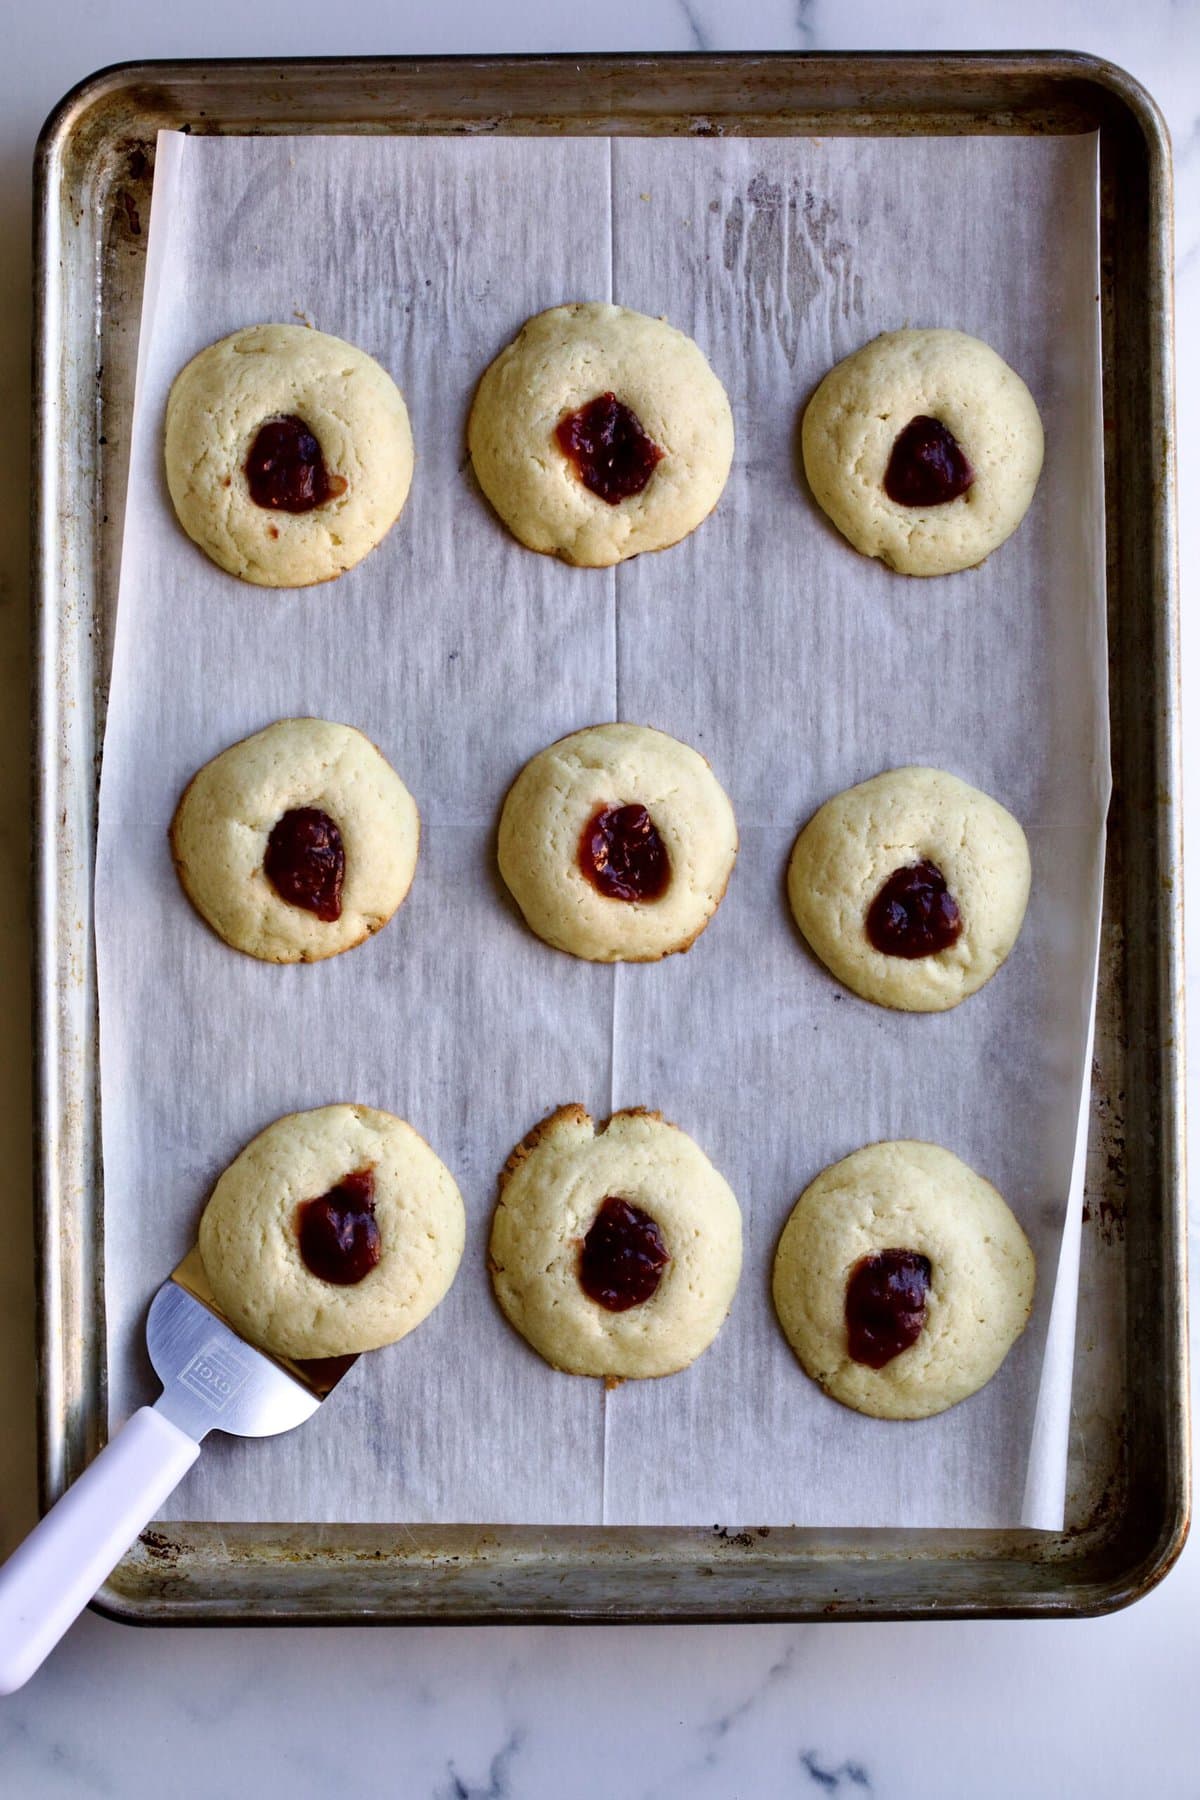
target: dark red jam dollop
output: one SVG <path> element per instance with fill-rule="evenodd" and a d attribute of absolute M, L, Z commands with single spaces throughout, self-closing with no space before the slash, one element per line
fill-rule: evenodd
<path fill-rule="evenodd" d="M 556 427 L 556 438 L 561 449 L 573 463 L 582 482 L 593 493 L 612 506 L 643 491 L 664 453 L 647 435 L 635 413 L 610 392 L 599 395 L 574 412 L 566 415 Z"/>
<path fill-rule="evenodd" d="M 884 884 L 867 910 L 866 933 L 874 948 L 885 954 L 912 960 L 935 954 L 953 945 L 963 929 L 958 906 L 940 870 L 927 860 L 896 870 Z"/>
<path fill-rule="evenodd" d="M 311 511 L 344 492 L 347 485 L 345 477 L 328 474 L 320 444 L 305 422 L 295 415 L 285 415 L 266 421 L 260 428 L 249 451 L 245 467 L 252 500 L 262 508 L 296 514 Z"/>
<path fill-rule="evenodd" d="M 920 414 L 909 422 L 894 441 L 884 479 L 885 493 L 897 504 L 918 508 L 941 505 L 956 499 L 969 489 L 975 478 L 974 471 L 954 436 L 940 421 Z"/>
<path fill-rule="evenodd" d="M 338 1383 L 357 1359 L 357 1352 L 323 1358 L 288 1358 L 300 1370 L 310 1386 L 322 1397 L 326 1397 Z"/>
<path fill-rule="evenodd" d="M 665 845 L 646 808 L 637 803 L 616 808 L 601 808 L 592 816 L 581 835 L 577 859 L 584 876 L 606 897 L 628 901 L 653 901 L 663 896 L 670 879 L 670 864 Z"/>
<path fill-rule="evenodd" d="M 619 1197 L 605 1197 L 580 1249 L 578 1274 L 583 1291 L 596 1303 L 613 1312 L 621 1312 L 650 1299 L 658 1287 L 670 1257 L 656 1222 L 644 1211 Z"/>
<path fill-rule="evenodd" d="M 349 1174 L 337 1186 L 324 1195 L 301 1204 L 296 1218 L 301 1256 L 312 1275 L 331 1284 L 346 1286 L 360 1282 L 381 1259 L 381 1236 L 374 1214 L 374 1175 L 370 1167 Z"/>
<path fill-rule="evenodd" d="M 851 1270 L 845 1297 L 845 1309 L 849 1354 L 854 1361 L 878 1370 L 917 1341 L 926 1321 L 926 1298 L 931 1276 L 931 1263 L 925 1256 L 904 1249 L 889 1249 L 860 1259 Z"/>
<path fill-rule="evenodd" d="M 322 922 L 335 922 L 340 918 L 345 859 L 342 838 L 337 824 L 323 811 L 311 807 L 287 811 L 276 823 L 269 836 L 263 870 L 282 899 L 315 914 Z"/>

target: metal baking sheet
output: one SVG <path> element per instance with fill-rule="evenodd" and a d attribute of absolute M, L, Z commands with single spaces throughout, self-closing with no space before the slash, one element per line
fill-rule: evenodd
<path fill-rule="evenodd" d="M 147 1535 L 106 1591 L 112 1609 L 136 1617 L 691 1617 L 1095 1609 L 1150 1581 L 1180 1542 L 1187 1502 L 1182 1433 L 1182 1284 L 1174 1008 L 1177 906 L 1146 883 L 1149 840 L 1157 879 L 1174 876 L 1174 654 L 1170 565 L 1167 269 L 1160 230 L 1130 251 L 1129 187 L 1141 169 L 1147 227 L 1165 198 L 1166 158 L 1152 109 L 1127 79 L 1078 58 L 777 58 L 597 60 L 583 66 L 529 59 L 463 64 L 209 66 L 118 71 L 69 100 L 43 140 L 41 495 L 43 803 L 66 841 L 44 834 L 41 1003 L 44 1124 L 47 1307 L 46 1375 L 51 1382 L 45 1411 L 51 1492 L 94 1435 L 102 1401 L 100 1207 L 95 1151 L 94 982 L 89 960 L 94 758 L 100 741 L 120 506 L 108 483 L 126 449 L 151 149 L 157 125 L 228 130 L 481 130 L 728 134 L 1101 129 L 1103 174 L 1105 367 L 1108 398 L 1114 766 L 1117 779 L 1097 1044 L 1089 1205 L 1068 1528 L 1063 1534 L 773 1531 L 769 1536 L 672 1531 L 361 1527 L 167 1527 Z M 1124 685 L 1146 667 L 1128 655 L 1131 609 L 1150 637 L 1153 679 L 1163 685 L 1157 738 L 1145 742 L 1123 706 Z M 1160 416 L 1149 456 L 1132 457 L 1139 407 L 1157 401 Z M 61 610 L 68 547 L 62 525 L 75 523 L 73 593 L 87 602 L 74 618 Z M 1149 1190 L 1157 1196 L 1156 1228 L 1133 1253 Z M 1147 1384 L 1146 1335 L 1149 1324 L 1167 1332 Z M 66 457 L 83 441 L 97 456 L 82 478 Z M 74 968 L 61 952 L 64 908 L 72 915 Z M 1123 1218 L 1126 1181 L 1139 1193 L 1137 1217 Z M 100 287 L 82 281 L 88 237 Z M 1140 927 L 1127 941 L 1121 928 L 1133 905 Z M 1141 861 L 1120 856 L 1126 830 Z M 1129 344 L 1145 355 L 1134 381 Z M 361 116 L 368 89 L 378 112 Z"/>

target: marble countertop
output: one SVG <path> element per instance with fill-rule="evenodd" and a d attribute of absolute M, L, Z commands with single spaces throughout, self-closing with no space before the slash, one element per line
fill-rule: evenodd
<path fill-rule="evenodd" d="M 214 1800 L 280 1788 L 297 1800 L 341 1794 L 456 1800 L 605 1795 L 688 1800 L 801 1794 L 959 1800 L 1024 1794 L 1150 1797 L 1200 1792 L 1191 1724 L 1200 1629 L 1200 1542 L 1193 1542 L 1166 1583 L 1128 1612 L 1091 1622 L 644 1628 L 484 1628 L 134 1632 L 88 1614 L 26 1691 L 0 1704 L 0 1788 L 15 1799 L 168 1793 Z M 1180 489 L 1186 496 L 1200 468 L 1200 348 L 1186 325 L 1200 306 L 1200 0 L 985 0 L 973 5 L 917 0 L 902 9 L 876 0 L 626 0 L 576 13 L 554 0 L 491 8 L 479 0 L 443 0 L 437 8 L 364 0 L 352 10 L 306 0 L 216 1 L 177 13 L 150 0 L 63 0 L 55 7 L 10 9 L 0 79 L 0 376 L 12 468 L 0 532 L 0 871 L 10 903 L 27 889 L 27 478 L 30 162 L 36 130 L 54 101 L 87 72 L 120 59 L 169 56 L 689 49 L 1069 48 L 1094 52 L 1129 68 L 1160 102 L 1173 134 L 1176 155 Z M 36 1518 L 27 934 L 20 917 L 0 935 L 0 1155 L 8 1175 L 1 1198 L 0 1337 L 10 1370 L 0 1447 L 0 1556 Z M 1200 575 L 1200 508 L 1181 507 L 1185 697 L 1200 696 L 1200 630 L 1188 618 Z M 1200 819 L 1193 804 L 1187 865 L 1192 942 L 1200 914 Z M 1200 706 L 1185 707 L 1185 765 L 1200 748 Z M 1200 1053 L 1193 1034 L 1189 1095 L 1194 1117 Z M 1200 1020 L 1195 982 L 1188 984 L 1191 1019 Z"/>

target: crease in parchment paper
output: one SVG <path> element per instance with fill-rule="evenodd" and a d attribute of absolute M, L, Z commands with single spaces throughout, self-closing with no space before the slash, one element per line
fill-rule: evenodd
<path fill-rule="evenodd" d="M 99 832 L 97 882 L 110 1413 L 115 1422 L 154 1391 L 141 1340 L 149 1296 L 191 1240 L 211 1182 L 247 1139 L 279 1113 L 351 1097 L 407 1116 L 455 1172 L 468 1207 L 468 1246 L 451 1295 L 409 1340 L 361 1361 L 308 1426 L 273 1441 L 209 1440 L 170 1516 L 220 1520 L 985 1526 L 1062 1523 L 1088 1068 L 1108 766 L 1096 282 L 1095 139 L 185 139 L 163 134 L 158 155 Z M 864 1143 L 898 1135 L 938 1140 L 997 1183 L 1032 1239 L 1041 1277 L 1031 1325 L 996 1379 L 964 1406 L 918 1425 L 883 1425 L 836 1407 L 799 1372 L 770 1309 L 770 1259 L 793 1200 L 822 1166 Z M 646 1104 L 690 1131 L 739 1194 L 747 1238 L 743 1280 L 723 1332 L 687 1373 L 616 1389 L 552 1373 L 499 1318 L 484 1265 L 497 1174 L 512 1146 L 555 1105 L 577 1098 L 594 1113 Z M 517 546 L 482 501 L 463 456 L 464 419 L 479 373 L 531 313 L 564 300 L 611 297 L 694 335 L 729 391 L 738 433 L 733 474 L 715 514 L 677 548 L 605 572 L 573 570 Z M 163 410 L 171 379 L 194 352 L 239 325 L 303 317 L 364 347 L 396 375 L 412 414 L 418 463 L 406 512 L 378 550 L 334 585 L 284 595 L 246 587 L 209 564 L 175 525 L 160 468 Z M 165 832 L 180 791 L 203 761 L 272 719 L 308 712 L 358 725 L 386 752 L 422 808 L 423 850 L 411 896 L 386 930 L 351 954 L 309 967 L 271 968 L 230 952 L 191 914 L 171 870 Z M 991 342 L 1028 380 L 1047 424 L 1047 466 L 1025 524 L 981 569 L 945 580 L 908 581 L 852 553 L 812 505 L 795 454 L 800 408 L 828 366 L 879 331 L 907 324 L 955 325 Z M 797 827 L 834 791 L 907 761 L 947 767 L 1004 801 L 1027 826 L 1035 880 L 1022 938 L 997 979 L 954 1013 L 916 1018 L 869 1006 L 839 988 L 802 946 L 786 908 L 782 876 Z M 557 736 L 615 714 L 674 733 L 707 755 L 737 810 L 742 851 L 723 906 L 691 951 L 657 965 L 595 966 L 549 951 L 526 931 L 494 871 L 494 829 L 504 791 L 524 760 Z"/>

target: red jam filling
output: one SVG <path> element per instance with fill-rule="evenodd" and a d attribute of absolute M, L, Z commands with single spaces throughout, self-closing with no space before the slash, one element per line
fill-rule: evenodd
<path fill-rule="evenodd" d="M 270 834 L 264 859 L 264 871 L 282 900 L 315 914 L 323 922 L 330 923 L 339 920 L 346 858 L 338 825 L 324 812 L 314 808 L 290 809 L 277 821 Z"/>
<path fill-rule="evenodd" d="M 866 932 L 871 943 L 880 953 L 912 960 L 935 954 L 952 946 L 963 929 L 958 907 L 939 868 L 926 860 L 894 871 L 871 903 L 866 916 Z"/>
<path fill-rule="evenodd" d="M 664 453 L 647 435 L 635 413 L 610 392 L 599 395 L 565 417 L 558 424 L 555 435 L 560 448 L 571 461 L 582 483 L 593 493 L 612 506 L 643 491 Z"/>
<path fill-rule="evenodd" d="M 249 451 L 245 467 L 252 501 L 261 508 L 295 514 L 310 512 L 346 491 L 346 478 L 328 473 L 319 441 L 305 423 L 295 415 L 285 415 L 266 421 L 260 428 Z"/>
<path fill-rule="evenodd" d="M 369 1167 L 347 1175 L 337 1186 L 324 1195 L 301 1204 L 297 1214 L 299 1248 L 304 1262 L 314 1277 L 339 1287 L 357 1284 L 378 1264 L 381 1254 L 381 1236 L 374 1214 L 374 1173 Z"/>
<path fill-rule="evenodd" d="M 927 508 L 947 503 L 967 492 L 975 478 L 974 471 L 954 436 L 940 421 L 920 414 L 909 422 L 894 441 L 884 479 L 885 492 L 895 503 L 914 508 Z"/>
<path fill-rule="evenodd" d="M 666 848 L 647 810 L 642 805 L 634 804 L 616 808 L 601 808 L 591 817 L 580 838 L 578 862 L 584 876 L 606 897 L 627 901 L 652 901 L 661 897 L 670 882 L 670 864 Z"/>
<path fill-rule="evenodd" d="M 849 1353 L 854 1361 L 878 1370 L 917 1341 L 926 1321 L 926 1299 L 932 1271 L 928 1257 L 904 1249 L 889 1249 L 860 1259 L 851 1270 L 844 1301 Z"/>
<path fill-rule="evenodd" d="M 656 1291 L 670 1257 L 656 1222 L 645 1212 L 625 1200 L 611 1196 L 604 1199 L 580 1249 L 578 1273 L 580 1284 L 590 1299 L 611 1312 L 622 1312 L 648 1300 Z"/>

